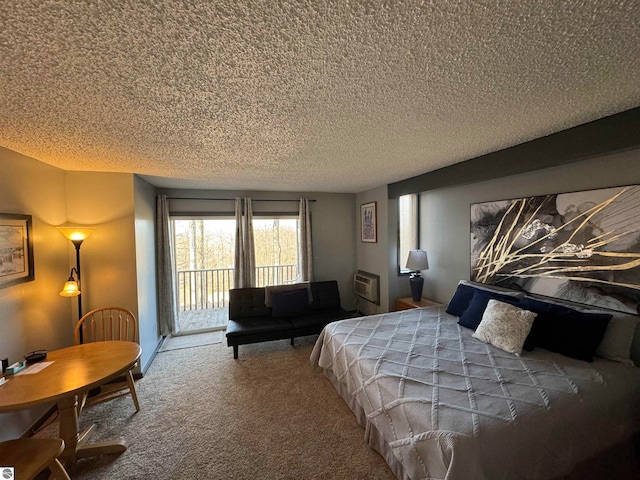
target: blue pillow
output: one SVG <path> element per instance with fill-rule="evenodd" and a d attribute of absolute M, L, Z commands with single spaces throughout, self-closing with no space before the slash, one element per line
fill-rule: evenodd
<path fill-rule="evenodd" d="M 475 330 L 481 321 L 489 300 L 494 299 L 513 305 L 520 307 L 519 303 L 519 299 L 512 296 L 504 295 L 488 291 L 480 290 L 475 290 L 471 301 L 466 309 L 460 317 L 458 323 L 460 325 Z"/>
<path fill-rule="evenodd" d="M 541 346 L 540 341 L 546 337 L 550 336 L 549 330 L 551 323 L 555 317 L 560 317 L 569 315 L 573 310 L 567 307 L 529 298 L 528 297 L 521 300 L 520 304 L 521 308 L 538 313 L 535 319 L 530 332 L 523 346 L 523 350 L 532 351 L 536 345 Z"/>
<path fill-rule="evenodd" d="M 460 317 L 464 312 L 467 308 L 472 299 L 473 293 L 477 290 L 473 287 L 468 285 L 462 284 L 458 284 L 456 291 L 454 294 L 447 307 L 446 312 L 452 315 Z"/>
<path fill-rule="evenodd" d="M 612 315 L 604 313 L 585 313 L 566 307 L 532 299 L 526 298 L 519 303 L 522 308 L 538 313 L 526 342 L 525 346 L 533 347 L 537 346 L 576 359 L 591 362 L 598 346 L 602 340 Z"/>
<path fill-rule="evenodd" d="M 501 287 L 497 287 L 493 285 L 483 285 L 469 284 L 463 281 L 458 284 L 456 291 L 449 303 L 446 310 L 447 313 L 460 317 L 467 308 L 473 297 L 474 291 L 479 290 L 491 293 L 495 293 L 499 295 L 505 295 L 511 298 L 524 298 L 525 293 L 516 291 L 505 290 Z"/>
<path fill-rule="evenodd" d="M 306 288 L 281 291 L 275 291 L 271 292 L 272 313 L 272 317 L 293 317 L 301 314 L 307 311 L 308 307 L 308 289 Z"/>

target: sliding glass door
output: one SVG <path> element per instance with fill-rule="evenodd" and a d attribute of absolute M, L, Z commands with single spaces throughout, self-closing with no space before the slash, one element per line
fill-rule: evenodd
<path fill-rule="evenodd" d="M 178 324 L 176 333 L 181 334 L 224 329 L 228 320 L 229 289 L 233 288 L 235 237 L 235 218 L 225 217 L 172 218 L 174 237 L 174 250 L 177 285 Z M 256 287 L 296 282 L 298 272 L 298 218 L 287 216 L 268 216 L 254 217 L 253 224 L 256 262 Z"/>
<path fill-rule="evenodd" d="M 228 290 L 232 288 L 233 276 L 235 234 L 235 220 L 231 218 L 198 218 L 196 219 L 173 219 L 175 265 L 176 269 L 178 318 L 177 333 L 188 333 L 224 329 L 228 320 Z"/>

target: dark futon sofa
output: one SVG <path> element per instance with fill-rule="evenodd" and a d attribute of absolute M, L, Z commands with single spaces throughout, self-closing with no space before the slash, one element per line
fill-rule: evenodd
<path fill-rule="evenodd" d="M 278 292 L 278 287 L 270 287 L 268 303 L 265 288 L 245 288 L 231 289 L 229 293 L 229 320 L 226 332 L 227 344 L 233 347 L 234 358 L 238 359 L 238 345 L 290 338 L 292 346 L 295 337 L 318 334 L 328 323 L 350 317 L 349 313 L 341 308 L 340 298 L 337 281 L 327 281 L 311 282 L 305 285 L 285 286 Z"/>

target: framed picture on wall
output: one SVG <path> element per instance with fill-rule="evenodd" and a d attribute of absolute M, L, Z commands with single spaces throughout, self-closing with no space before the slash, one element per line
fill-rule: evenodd
<path fill-rule="evenodd" d="M 482 283 L 492 284 L 532 293 L 635 314 L 640 313 L 640 184 L 619 187 L 527 197 L 471 205 L 471 280 Z"/>
<path fill-rule="evenodd" d="M 32 239 L 32 217 L 29 215 L 5 214 L 0 213 L 0 289 L 13 285 L 34 280 L 33 242 Z"/>
<path fill-rule="evenodd" d="M 377 202 L 371 202 L 361 205 L 361 241 L 364 242 L 377 243 Z"/>

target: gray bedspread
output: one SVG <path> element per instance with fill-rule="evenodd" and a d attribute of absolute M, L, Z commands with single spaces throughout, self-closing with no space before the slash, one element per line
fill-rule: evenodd
<path fill-rule="evenodd" d="M 640 370 L 602 359 L 587 363 L 545 351 L 525 352 L 519 357 L 472 338 L 472 331 L 456 324 L 458 318 L 446 314 L 443 307 L 432 307 L 339 321 L 328 325 L 318 339 L 311 356 L 311 363 L 322 368 L 364 427 L 366 441 L 383 455 L 394 473 L 401 479 L 550 479 L 569 473 L 575 464 L 629 437 L 640 428 Z"/>

